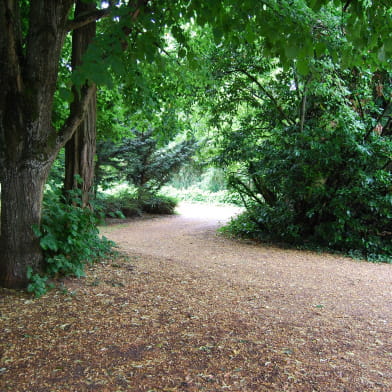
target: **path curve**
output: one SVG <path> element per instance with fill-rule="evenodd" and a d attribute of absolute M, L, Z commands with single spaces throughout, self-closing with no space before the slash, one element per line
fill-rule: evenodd
<path fill-rule="evenodd" d="M 392 391 L 392 265 L 367 263 L 333 255 L 285 249 L 229 239 L 216 234 L 216 229 L 229 219 L 234 211 L 226 207 L 204 207 L 196 205 L 183 205 L 176 216 L 136 220 L 129 223 L 103 228 L 103 234 L 118 243 L 123 250 L 144 260 L 140 266 L 146 273 L 159 274 L 163 282 L 171 281 L 176 276 L 175 282 L 164 290 L 176 290 L 183 283 L 193 300 L 186 305 L 207 313 L 222 334 L 226 333 L 251 342 L 268 341 L 264 361 L 255 353 L 248 353 L 251 360 L 258 364 L 260 375 L 275 365 L 279 373 L 270 391 L 362 391 Z M 267 378 L 254 376 L 254 382 L 237 390 L 263 391 Z"/>

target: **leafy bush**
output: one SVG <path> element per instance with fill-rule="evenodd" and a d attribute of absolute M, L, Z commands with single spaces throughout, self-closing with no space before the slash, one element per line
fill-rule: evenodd
<path fill-rule="evenodd" d="M 138 195 L 131 189 L 126 189 L 113 194 L 101 193 L 98 198 L 98 203 L 102 212 L 104 213 L 104 216 L 113 218 L 117 217 L 121 218 L 139 216 L 144 212 L 158 214 L 173 214 L 178 203 L 174 197 L 156 194 L 152 194 L 147 192 L 142 195 Z"/>
<path fill-rule="evenodd" d="M 310 63 L 310 74 L 302 77 L 295 66 L 286 70 L 263 63 L 262 52 L 259 57 L 248 55 L 246 46 L 237 52 L 221 55 L 216 74 L 221 84 L 215 96 L 214 121 L 220 128 L 218 163 L 230 171 L 229 185 L 242 199 L 248 211 L 229 226 L 236 232 L 269 241 L 285 242 L 296 245 L 327 248 L 375 260 L 392 262 L 392 126 L 390 115 L 391 74 L 387 72 L 372 73 L 365 69 L 343 70 L 327 57 Z"/>
<path fill-rule="evenodd" d="M 325 138 L 325 133 L 317 129 L 307 128 L 300 133 L 283 131 L 275 134 L 274 138 L 259 148 L 259 160 L 252 163 L 247 170 L 247 175 L 251 180 L 249 186 L 237 176 L 232 178 L 232 184 L 247 200 L 248 210 L 247 214 L 231 226 L 235 232 L 274 241 L 283 241 L 293 244 L 311 244 L 364 256 L 371 260 L 392 262 L 392 174 L 378 168 L 392 150 L 392 144 L 385 141 L 381 142 L 378 136 L 372 136 L 365 144 L 361 134 L 349 129 L 336 129 Z M 251 222 L 250 227 L 242 225 L 245 218 Z"/>
<path fill-rule="evenodd" d="M 97 202 L 100 207 L 100 211 L 104 214 L 105 217 L 116 218 L 122 218 L 140 216 L 142 213 L 142 209 L 139 201 L 134 193 L 128 189 L 126 189 L 114 194 L 101 193 L 97 195 Z"/>
<path fill-rule="evenodd" d="M 159 195 L 152 195 L 141 201 L 143 211 L 148 213 L 159 214 L 173 214 L 178 203 L 174 197 Z"/>
<path fill-rule="evenodd" d="M 35 234 L 40 238 L 40 245 L 44 252 L 45 260 L 44 276 L 39 275 L 33 271 L 28 271 L 30 282 L 28 290 L 39 296 L 45 292 L 48 278 L 62 276 L 75 276 L 79 277 L 84 275 L 84 268 L 86 264 L 90 264 L 108 255 L 114 244 L 104 237 L 100 238 L 97 226 L 100 221 L 92 210 L 80 206 L 79 194 L 75 192 L 70 194 L 72 204 L 66 203 L 59 190 L 50 190 L 44 197 L 44 211 L 40 227 L 34 227 Z"/>

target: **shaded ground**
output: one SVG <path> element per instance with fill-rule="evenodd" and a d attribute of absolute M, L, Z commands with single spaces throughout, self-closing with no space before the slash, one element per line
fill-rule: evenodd
<path fill-rule="evenodd" d="M 227 239 L 215 234 L 215 229 L 233 212 L 223 208 L 217 210 L 194 207 L 182 209 L 184 215 L 133 221 L 126 224 L 104 227 L 103 234 L 117 242 L 129 257 L 94 266 L 83 280 L 66 280 L 63 292 L 54 292 L 36 301 L 22 294 L 8 291 L 0 291 L 1 335 L 0 391 L 242 391 L 355 392 L 392 391 L 392 266 L 359 262 L 340 257 L 293 250 L 286 250 Z"/>

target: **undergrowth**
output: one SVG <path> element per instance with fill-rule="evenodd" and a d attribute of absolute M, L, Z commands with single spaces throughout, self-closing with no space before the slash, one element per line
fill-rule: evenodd
<path fill-rule="evenodd" d="M 97 213 L 88 208 L 82 208 L 80 201 L 80 194 L 76 191 L 70 192 L 66 201 L 59 189 L 52 189 L 46 193 L 44 200 L 44 209 L 40 227 L 33 227 L 35 233 L 40 240 L 40 245 L 44 253 L 45 263 L 43 271 L 34 271 L 30 268 L 27 273 L 30 283 L 27 290 L 38 297 L 44 294 L 51 286 L 50 279 L 65 276 L 73 276 L 80 277 L 84 275 L 85 264 L 90 264 L 107 257 L 113 252 L 114 243 L 99 235 L 98 225 L 101 221 Z"/>
<path fill-rule="evenodd" d="M 273 235 L 261 229 L 251 211 L 246 211 L 232 219 L 226 226 L 219 229 L 222 234 L 247 239 L 251 239 L 260 242 L 273 244 L 291 248 L 321 252 L 326 252 L 344 255 L 358 260 L 362 259 L 372 262 L 392 263 L 392 250 L 391 245 L 381 233 L 376 239 L 372 238 L 363 238 L 364 247 L 350 247 L 338 249 L 333 247 L 326 246 L 314 241 L 309 240 L 300 242 L 284 241 L 281 236 Z"/>
<path fill-rule="evenodd" d="M 142 196 L 128 187 L 112 194 L 104 193 L 100 193 L 97 197 L 97 204 L 105 217 L 114 218 L 122 218 L 140 216 L 145 212 L 147 213 L 160 214 L 173 214 L 178 202 L 175 197 L 145 192 Z"/>

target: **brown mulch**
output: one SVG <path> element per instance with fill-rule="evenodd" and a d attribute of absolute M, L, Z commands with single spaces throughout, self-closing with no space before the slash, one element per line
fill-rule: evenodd
<path fill-rule="evenodd" d="M 361 262 L 332 255 L 277 248 L 228 239 L 216 234 L 216 227 L 228 217 L 224 208 L 214 210 L 193 207 L 180 216 L 136 220 L 102 229 L 103 234 L 116 241 L 127 255 L 89 268 L 85 278 L 65 280 L 63 289 L 55 290 L 36 300 L 24 293 L 7 290 L 0 291 L 0 391 L 56 392 L 79 391 L 182 391 L 363 392 L 392 392 L 392 265 Z"/>

